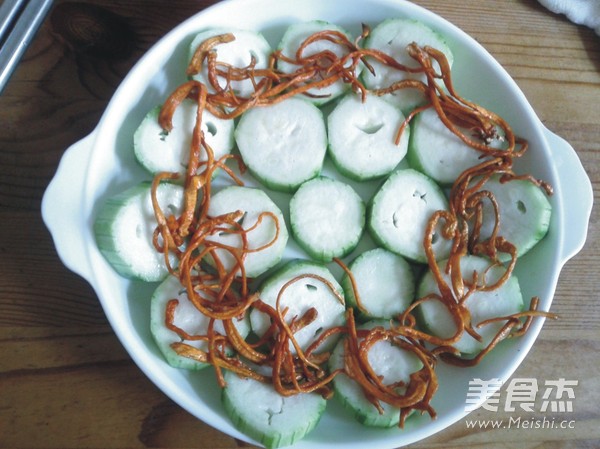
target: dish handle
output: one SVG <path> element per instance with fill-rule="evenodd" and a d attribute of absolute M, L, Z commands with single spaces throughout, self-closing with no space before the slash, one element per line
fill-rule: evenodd
<path fill-rule="evenodd" d="M 563 242 L 561 250 L 561 258 L 564 263 L 574 256 L 582 249 L 586 239 L 593 202 L 593 192 L 591 182 L 575 150 L 566 140 L 546 129 L 545 135 L 552 151 L 553 161 L 559 174 L 559 193 L 563 202 L 564 213 Z"/>
<path fill-rule="evenodd" d="M 94 132 L 68 148 L 63 155 L 56 172 L 43 195 L 41 208 L 43 221 L 50 232 L 55 244 L 58 255 L 64 265 L 72 271 L 87 279 L 92 270 L 86 252 L 85 234 L 86 222 L 81 206 L 83 204 L 85 172 L 82 167 L 87 167 L 95 137 Z"/>

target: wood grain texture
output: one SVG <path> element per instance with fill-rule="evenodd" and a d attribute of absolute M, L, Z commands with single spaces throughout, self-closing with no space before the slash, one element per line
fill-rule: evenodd
<path fill-rule="evenodd" d="M 248 447 L 198 421 L 167 398 L 134 365 L 112 331 L 90 285 L 62 265 L 40 217 L 40 200 L 66 148 L 88 134 L 95 126 L 119 82 L 147 49 L 177 24 L 213 2 L 205 0 L 173 0 L 99 1 L 85 0 L 83 4 L 95 4 L 120 17 L 132 30 L 128 54 L 119 58 L 91 54 L 67 43 L 47 19 L 0 97 L 0 425 L 0 448 L 75 448 L 194 447 L 206 449 Z M 596 199 L 600 193 L 600 36 L 542 8 L 535 0 L 465 0 L 457 3 L 440 0 L 417 0 L 419 4 L 448 19 L 474 37 L 504 66 L 526 95 L 545 126 L 572 143 L 592 181 Z M 410 448 L 531 449 L 600 448 L 600 379 L 597 368 L 600 364 L 600 248 L 599 213 L 593 209 L 586 247 L 564 267 L 552 307 L 561 319 L 546 323 L 533 349 L 514 377 L 520 378 L 579 380 L 572 418 L 576 421 L 576 429 L 468 429 L 464 420 Z M 482 420 L 515 418 L 519 414 L 478 410 L 471 416 Z"/>

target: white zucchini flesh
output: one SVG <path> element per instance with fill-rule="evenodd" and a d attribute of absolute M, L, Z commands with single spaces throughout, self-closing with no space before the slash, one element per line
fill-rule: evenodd
<path fill-rule="evenodd" d="M 451 66 L 453 61 L 453 56 L 449 47 L 441 35 L 418 20 L 395 18 L 390 18 L 380 23 L 373 28 L 365 43 L 365 47 L 369 49 L 381 50 L 392 57 L 398 62 L 410 68 L 418 68 L 419 64 L 409 55 L 406 49 L 408 45 L 414 42 L 420 46 L 430 46 L 443 52 Z M 371 89 L 387 88 L 396 82 L 405 79 L 414 79 L 425 80 L 424 75 L 401 72 L 396 69 L 387 67 L 380 62 L 369 60 L 374 70 L 374 75 L 368 70 L 363 70 L 362 75 L 365 85 Z M 398 90 L 383 97 L 400 107 L 406 114 L 425 101 L 425 96 L 419 91 L 412 88 Z M 435 61 L 434 66 L 439 73 L 439 67 Z"/>
<path fill-rule="evenodd" d="M 297 50 L 306 39 L 313 34 L 318 32 L 330 30 L 340 32 L 348 37 L 351 42 L 353 40 L 345 30 L 338 26 L 322 20 L 315 20 L 313 21 L 303 22 L 290 25 L 286 30 L 278 47 L 284 56 L 295 59 Z M 308 89 L 306 98 L 310 101 L 317 105 L 321 105 L 334 99 L 348 90 L 349 85 L 342 80 L 339 80 L 327 87 Z M 301 56 L 312 56 L 318 53 L 325 52 L 333 52 L 337 57 L 342 57 L 348 54 L 348 50 L 332 42 L 325 40 L 320 40 L 307 45 Z M 301 67 L 286 61 L 280 60 L 277 64 L 277 69 L 284 73 L 292 73 Z"/>
<path fill-rule="evenodd" d="M 446 126 L 439 117 L 435 109 L 431 108 L 419 113 L 413 120 L 407 158 L 410 166 L 424 173 L 442 185 L 451 185 L 463 171 L 482 162 L 482 153 L 470 147 L 451 131 Z M 494 148 L 501 149 L 505 144 L 504 140 L 500 137 L 492 140 L 488 145 Z M 472 135 L 472 131 L 463 129 L 466 135 L 475 139 Z"/>
<path fill-rule="evenodd" d="M 381 401 L 380 403 L 384 411 L 381 415 L 373 404 L 366 398 L 360 385 L 344 373 L 336 375 L 333 381 L 335 396 L 354 416 L 359 422 L 367 426 L 385 428 L 397 426 L 400 418 L 400 409 Z M 422 368 L 422 363 L 415 354 L 391 344 L 387 341 L 377 341 L 369 351 L 368 359 L 376 374 L 381 375 L 386 385 L 401 381 L 408 383 L 410 379 L 410 375 Z M 344 347 L 344 339 L 341 339 L 336 346 L 329 360 L 330 371 L 344 367 L 345 354 Z M 371 320 L 358 328 L 363 329 L 371 329 L 377 326 L 389 327 L 389 320 Z"/>
<path fill-rule="evenodd" d="M 366 314 L 366 318 L 392 318 L 403 312 L 413 301 L 415 290 L 415 278 L 412 267 L 403 257 L 382 248 L 376 248 L 360 254 L 348 267 L 352 273 L 364 312 L 361 309 L 360 314 Z M 358 307 L 353 286 L 349 276 L 345 274 L 341 282 L 348 304 L 354 307 Z"/>
<path fill-rule="evenodd" d="M 202 31 L 195 36 L 190 46 L 190 59 L 200 44 L 210 38 L 220 35 L 230 33 L 236 38 L 232 42 L 216 45 L 213 49 L 217 55 L 217 61 L 228 64 L 235 68 L 244 68 L 249 66 L 254 59 L 256 69 L 264 69 L 268 67 L 270 55 L 272 51 L 270 45 L 261 33 L 249 30 L 221 27 L 217 27 Z M 251 79 L 231 81 L 230 86 L 238 97 L 246 98 L 254 94 L 255 88 Z M 208 86 L 210 93 L 215 91 L 208 79 L 207 63 L 200 73 L 192 75 L 192 78 L 203 83 Z M 228 86 L 226 77 L 220 77 L 218 83 L 220 88 L 224 89 Z M 261 79 L 257 78 L 257 82 Z"/>
<path fill-rule="evenodd" d="M 343 325 L 345 321 L 345 306 L 340 300 L 343 296 L 343 290 L 331 273 L 325 266 L 311 261 L 298 259 L 290 261 L 267 278 L 260 288 L 260 299 L 267 304 L 275 308 L 277 303 L 277 298 L 281 290 L 287 282 L 304 275 L 314 275 L 325 279 L 333 286 L 334 292 L 322 280 L 312 277 L 305 277 L 290 284 L 282 294 L 279 306 L 280 310 L 287 308 L 286 319 L 288 323 L 295 317 L 299 319 L 311 308 L 316 308 L 317 316 L 315 320 L 294 334 L 295 339 L 302 348 L 307 348 L 324 330 L 337 326 Z M 269 327 L 271 319 L 265 314 L 253 308 L 250 314 L 250 320 L 252 331 L 259 336 L 263 335 Z M 320 349 L 324 351 L 333 346 L 334 340 L 330 339 Z M 292 353 L 296 352 L 292 346 Z"/>
<path fill-rule="evenodd" d="M 108 199 L 97 215 L 94 225 L 94 231 L 98 247 L 101 252 L 117 272 L 126 277 L 138 279 L 149 282 L 159 281 L 165 278 L 168 273 L 163 254 L 158 252 L 153 245 L 152 240 L 154 231 L 157 225 L 151 198 L 151 184 L 147 182 L 142 182 Z M 172 214 L 176 216 L 181 215 L 183 200 L 183 190 L 181 186 L 169 183 L 163 183 L 158 186 L 157 193 L 158 202 L 165 215 Z M 176 258 L 172 255 L 170 259 L 171 265 L 176 266 Z"/>
<path fill-rule="evenodd" d="M 262 249 L 247 254 L 244 263 L 245 272 L 247 276 L 253 278 L 259 276 L 279 262 L 285 250 L 289 234 L 281 211 L 265 192 L 259 189 L 240 186 L 229 186 L 212 195 L 208 211 L 208 217 L 214 217 L 242 210 L 241 225 L 244 230 L 252 229 L 246 233 L 248 245 L 248 249 Z M 242 237 L 236 233 L 221 232 L 206 239 L 236 248 L 242 248 L 243 242 Z M 216 249 L 217 254 L 225 269 L 232 270 L 237 260 L 227 249 Z M 279 226 L 279 232 L 277 236 L 277 225 L 271 215 L 264 215 L 260 224 L 256 225 L 261 215 L 266 212 L 273 214 Z M 274 243 L 270 244 L 275 239 Z"/>
<path fill-rule="evenodd" d="M 414 261 L 423 263 L 427 261 L 423 244 L 427 222 L 435 211 L 448 209 L 448 202 L 444 194 L 436 183 L 425 175 L 412 169 L 400 169 L 393 172 L 372 199 L 368 215 L 368 226 L 372 236 L 383 247 Z M 443 238 L 438 231 L 433 240 L 433 249 L 437 259 L 443 259 L 448 257 L 452 242 Z"/>
<path fill-rule="evenodd" d="M 474 329 L 482 336 L 482 341 L 478 341 L 470 335 L 465 332 L 457 343 L 452 345 L 463 354 L 474 354 L 485 348 L 505 323 L 501 321 L 489 324 L 477 329 L 477 324 L 488 319 L 505 316 L 521 312 L 525 306 L 517 277 L 513 274 L 500 288 L 487 292 L 478 292 L 472 293 L 465 303 L 471 315 L 471 319 Z M 446 307 L 439 301 L 434 299 L 423 303 L 417 309 L 421 324 L 433 335 L 448 339 L 456 333 L 456 326 Z M 479 284 L 491 285 L 499 279 L 505 272 L 505 267 L 497 265 L 489 269 L 491 262 L 484 258 L 470 255 L 461 258 L 461 272 L 465 281 L 471 282 L 473 278 L 473 272 L 477 271 L 479 278 Z M 428 271 L 420 282 L 417 293 L 417 297 L 422 297 L 432 293 L 439 293 L 439 289 L 430 271 Z M 450 285 L 449 277 L 444 275 L 445 281 Z M 446 262 L 441 260 L 440 266 L 444 267 Z"/>
<path fill-rule="evenodd" d="M 370 180 L 387 175 L 394 170 L 406 155 L 409 141 L 410 127 L 406 128 L 397 146 L 395 142 L 397 131 L 405 119 L 400 109 L 379 97 L 372 95 L 367 95 L 364 102 L 358 94 L 350 93 L 340 100 L 328 117 L 329 154 L 339 171 L 346 176 L 358 181 Z"/>
<path fill-rule="evenodd" d="M 527 180 L 514 180 L 504 183 L 500 183 L 500 177 L 495 175 L 479 190 L 491 192 L 498 204 L 500 215 L 500 221 L 498 234 L 516 246 L 517 252 L 517 257 L 520 257 L 536 245 L 548 233 L 552 211 L 552 207 L 545 193 L 538 186 Z M 489 201 L 485 201 L 483 211 L 484 219 L 481 231 L 481 241 L 491 236 L 495 222 L 493 207 Z M 509 258 L 508 254 L 499 254 L 501 260 Z"/>
<path fill-rule="evenodd" d="M 357 245 L 362 235 L 365 223 L 365 205 L 361 198 L 348 184 L 326 177 L 318 177 L 303 183 L 290 200 L 290 225 L 292 234 L 301 247 L 313 258 L 319 261 L 326 262 L 330 261 L 335 257 L 342 257 L 350 253 Z"/>
<path fill-rule="evenodd" d="M 140 164 L 153 174 L 161 172 L 184 173 L 188 163 L 193 133 L 196 122 L 197 104 L 191 100 L 185 99 L 174 113 L 172 121 L 173 129 L 167 133 L 160 125 L 158 121 L 161 107 L 159 106 L 149 111 L 134 134 L 134 153 Z M 231 152 L 234 145 L 233 133 L 234 127 L 234 120 L 224 120 L 214 116 L 208 111 L 203 111 L 201 127 L 206 141 L 213 151 L 216 160 Z M 200 161 L 207 161 L 207 154 L 202 151 Z"/>
<path fill-rule="evenodd" d="M 270 106 L 251 109 L 243 114 L 235 130 L 235 138 L 241 155 L 250 172 L 266 187 L 278 191 L 293 192 L 305 181 L 318 175 L 322 169 L 327 147 L 327 138 L 325 122 L 322 113 L 317 107 L 305 100 L 295 97 Z"/>
<path fill-rule="evenodd" d="M 204 351 L 208 351 L 208 343 L 203 340 L 190 340 L 182 339 L 178 334 L 167 327 L 165 321 L 167 305 L 171 299 L 175 299 L 179 302 L 175 310 L 173 324 L 190 335 L 207 335 L 210 319 L 196 308 L 190 300 L 184 288 L 176 276 L 168 276 L 163 282 L 158 285 L 151 298 L 151 311 L 150 330 L 157 345 L 168 363 L 175 368 L 194 370 L 202 369 L 211 365 L 178 355 L 171 347 L 172 343 L 182 342 L 195 347 Z M 248 318 L 244 317 L 243 319 L 234 319 L 233 323 L 240 334 L 244 338 L 248 335 L 250 328 Z M 216 320 L 214 324 L 214 331 L 222 335 L 226 335 L 222 321 Z"/>
<path fill-rule="evenodd" d="M 273 386 L 253 379 L 240 377 L 229 371 L 224 371 L 226 385 L 222 392 L 222 401 L 226 412 L 236 427 L 268 448 L 276 448 L 291 445 L 303 438 L 316 427 L 325 410 L 327 400 L 317 393 L 305 393 L 285 397 L 276 392 Z"/>

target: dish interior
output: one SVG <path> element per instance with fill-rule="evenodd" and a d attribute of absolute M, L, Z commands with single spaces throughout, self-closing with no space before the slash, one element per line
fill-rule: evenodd
<path fill-rule="evenodd" d="M 321 19 L 341 25 L 356 36 L 363 22 L 373 26 L 387 17 L 407 17 L 421 20 L 444 35 L 454 54 L 453 76 L 458 92 L 503 116 L 517 134 L 530 140 L 530 151 L 518 162 L 517 171 L 534 175 L 553 184 L 558 180 L 539 121 L 517 86 L 500 66 L 479 44 L 452 25 L 429 12 L 409 3 L 389 0 L 310 0 L 301 2 L 273 0 L 232 0 L 219 3 L 186 21 L 166 36 L 141 59 L 120 86 L 96 129 L 94 145 L 86 172 L 85 192 L 88 245 L 85 249 L 92 269 L 91 282 L 116 333 L 134 360 L 158 387 L 192 414 L 220 430 L 237 438 L 249 440 L 231 425 L 220 404 L 220 395 L 211 368 L 200 372 L 185 372 L 168 367 L 152 339 L 149 329 L 149 298 L 156 285 L 124 280 L 115 273 L 96 248 L 91 229 L 97 209 L 110 196 L 149 176 L 135 161 L 132 149 L 132 134 L 148 110 L 161 103 L 174 88 L 185 80 L 184 74 L 189 44 L 197 32 L 211 26 L 228 26 L 258 30 L 275 46 L 288 25 L 302 20 Z M 543 320 L 536 320 L 526 337 L 504 342 L 476 368 L 465 369 L 439 365 L 440 388 L 432 403 L 439 416 L 434 421 L 427 415 L 410 417 L 404 429 L 370 429 L 359 424 L 333 399 L 328 406 L 328 411 L 315 431 L 296 447 L 363 447 L 367 440 L 372 448 L 395 447 L 417 441 L 446 427 L 464 416 L 465 402 L 469 379 L 508 378 L 526 355 L 541 327 Z M 547 261 L 556 261 L 560 254 L 561 203 L 558 195 L 549 198 L 554 208 L 549 235 L 518 263 L 517 270 L 525 300 L 535 295 L 541 297 L 541 309 L 549 309 L 560 267 Z M 295 257 L 293 245 L 285 257 Z"/>

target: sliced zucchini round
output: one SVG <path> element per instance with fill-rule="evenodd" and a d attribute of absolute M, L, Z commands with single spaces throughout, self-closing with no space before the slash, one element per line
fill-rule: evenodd
<path fill-rule="evenodd" d="M 188 161 L 196 118 L 197 105 L 192 100 L 184 100 L 176 110 L 173 116 L 173 129 L 169 132 L 163 130 L 158 121 L 161 105 L 149 111 L 134 134 L 134 153 L 140 164 L 153 174 L 161 172 L 185 173 Z M 233 120 L 224 120 L 214 116 L 208 111 L 204 111 L 202 117 L 202 129 L 206 141 L 214 153 L 214 158 L 218 159 L 231 152 L 234 144 L 233 134 L 234 126 Z M 201 152 L 200 161 L 207 161 L 206 152 Z"/>
<path fill-rule="evenodd" d="M 475 327 L 481 322 L 488 319 L 510 315 L 521 312 L 525 306 L 517 277 L 513 274 L 500 288 L 490 291 L 478 291 L 473 293 L 465 300 L 465 304 L 470 313 L 472 325 L 481 337 L 481 342 L 464 332 L 459 341 L 452 346 L 464 354 L 474 354 L 485 348 L 505 323 L 501 321 L 488 324 L 480 328 Z M 456 325 L 447 308 L 439 300 L 433 299 L 422 303 L 417 309 L 417 315 L 422 326 L 433 335 L 443 338 L 451 338 L 456 332 Z M 505 273 L 506 267 L 499 265 L 492 265 L 488 259 L 471 255 L 462 257 L 460 266 L 462 278 L 472 283 L 474 271 L 478 274 L 478 285 L 492 285 Z M 420 298 L 433 293 L 439 294 L 439 289 L 432 274 L 429 270 L 423 277 L 418 286 L 417 295 Z M 444 275 L 445 281 L 450 285 L 449 275 Z M 446 261 L 439 261 L 440 266 L 445 266 Z"/>
<path fill-rule="evenodd" d="M 342 257 L 350 253 L 357 245 L 362 235 L 365 223 L 365 206 L 361 198 L 349 185 L 327 177 L 317 177 L 301 185 L 290 201 L 290 225 L 292 234 L 301 247 L 314 259 L 324 262 L 330 261 L 335 257 Z"/>
<path fill-rule="evenodd" d="M 354 279 L 362 307 L 360 314 L 362 318 L 381 318 L 390 319 L 402 313 L 410 305 L 414 298 L 415 288 L 415 279 L 412 267 L 403 257 L 382 248 L 377 248 L 364 252 L 352 261 L 348 267 Z M 345 274 L 341 282 L 348 304 L 354 307 L 358 307 L 355 291 L 349 275 Z"/>
<path fill-rule="evenodd" d="M 521 180 L 517 179 L 502 183 L 500 181 L 500 176 L 496 175 L 486 182 L 481 189 L 492 193 L 498 205 L 500 216 L 498 235 L 515 245 L 518 258 L 526 253 L 538 243 L 548 233 L 552 211 L 552 207 L 545 193 L 538 186 L 527 180 Z M 495 214 L 490 201 L 484 201 L 483 215 L 484 217 L 480 240 L 485 240 L 491 236 L 495 220 Z M 509 260 L 509 254 L 499 253 L 500 260 Z"/>
<path fill-rule="evenodd" d="M 447 210 L 448 202 L 443 192 L 435 182 L 423 174 L 412 169 L 400 169 L 393 172 L 372 199 L 368 215 L 368 227 L 374 239 L 383 247 L 414 261 L 423 263 L 427 261 L 423 243 L 427 224 L 433 213 L 439 210 Z M 437 259 L 443 259 L 448 257 L 452 242 L 436 234 L 433 240 L 433 249 Z"/>
<path fill-rule="evenodd" d="M 303 99 L 294 97 L 273 105 L 252 109 L 243 114 L 235 130 L 235 138 L 241 155 L 250 172 L 266 187 L 278 191 L 293 192 L 305 181 L 320 174 L 327 148 L 326 128 L 322 112 L 314 105 Z"/>
<path fill-rule="evenodd" d="M 157 251 L 153 244 L 153 234 L 156 227 L 156 220 L 152 203 L 151 190 L 151 182 L 142 182 L 108 199 L 99 212 L 94 223 L 94 231 L 98 247 L 101 252 L 119 274 L 128 278 L 139 279 L 148 282 L 155 282 L 164 279 L 168 273 L 163 254 Z M 183 190 L 181 186 L 170 183 L 161 183 L 157 190 L 157 197 L 160 207 L 167 215 L 171 213 L 176 216 L 181 215 L 183 200 Z M 177 266 L 176 256 L 170 255 L 169 259 L 172 266 Z"/>
<path fill-rule="evenodd" d="M 229 186 L 212 195 L 208 211 L 209 217 L 215 217 L 238 211 L 243 211 L 239 224 L 246 231 L 248 249 L 260 250 L 248 253 L 244 261 L 245 275 L 251 278 L 259 276 L 279 262 L 285 250 L 288 238 L 288 232 L 282 212 L 263 190 L 239 186 Z M 243 240 L 239 233 L 223 231 L 206 239 L 235 248 L 242 248 Z M 232 270 L 236 262 L 235 257 L 227 249 L 217 249 L 216 252 L 225 270 Z"/>
<path fill-rule="evenodd" d="M 343 175 L 358 181 L 364 181 L 378 178 L 387 175 L 394 170 L 406 155 L 409 140 L 410 128 L 406 127 L 398 146 L 395 142 L 397 132 L 405 117 L 399 109 L 381 98 L 373 95 L 368 95 L 363 103 L 360 94 L 350 93 L 340 100 L 328 117 L 329 154 L 337 168 Z"/>
<path fill-rule="evenodd" d="M 360 385 L 343 372 L 334 378 L 333 383 L 336 396 L 347 409 L 351 411 L 356 419 L 365 426 L 384 428 L 394 427 L 399 424 L 401 410 L 384 402 L 379 402 L 383 410 L 383 414 L 367 399 Z M 387 341 L 377 341 L 369 351 L 368 359 L 376 374 L 380 375 L 386 384 L 392 384 L 398 382 L 409 382 L 411 373 L 418 371 L 422 368 L 422 362 L 412 353 L 396 346 Z M 344 344 L 344 339 L 339 340 L 329 360 L 329 366 L 331 371 L 343 368 L 345 355 Z M 377 326 L 386 328 L 390 326 L 388 320 L 372 320 L 359 327 L 359 329 L 371 329 Z"/>
<path fill-rule="evenodd" d="M 293 280 L 298 279 L 289 285 L 281 295 L 279 307 L 282 311 L 287 308 L 286 319 L 288 323 L 295 317 L 299 320 L 310 308 L 315 308 L 317 312 L 316 319 L 293 335 L 301 348 L 306 348 L 326 329 L 345 324 L 345 306 L 343 302 L 343 290 L 326 266 L 311 261 L 298 259 L 289 261 L 266 279 L 260 289 L 260 300 L 274 308 L 277 304 L 277 298 L 285 284 Z M 259 336 L 263 335 L 267 330 L 270 324 L 269 316 L 253 308 L 250 314 L 250 321 L 253 332 Z M 334 345 L 334 340 L 330 339 L 319 350 L 326 350 Z M 325 279 L 329 284 L 324 283 L 320 278 Z"/>
<path fill-rule="evenodd" d="M 351 41 L 353 40 L 346 31 L 339 26 L 322 20 L 313 20 L 293 24 L 288 27 L 285 32 L 278 47 L 285 57 L 295 59 L 298 49 L 307 38 L 315 33 L 329 30 L 341 33 L 346 36 Z M 341 79 L 328 86 L 319 88 L 312 88 L 307 91 L 306 99 L 317 105 L 322 105 L 336 98 L 341 95 L 349 89 L 349 85 Z M 342 57 L 348 54 L 348 49 L 343 47 L 328 40 L 323 39 L 312 43 L 306 46 L 302 54 L 303 57 L 313 56 L 322 52 L 331 52 L 338 57 Z M 292 73 L 301 67 L 285 60 L 279 60 L 277 64 L 277 69 L 284 73 L 288 74 Z M 314 81 L 321 81 L 321 79 L 317 79 Z M 360 74 L 356 72 L 356 77 Z"/>
<path fill-rule="evenodd" d="M 325 410 L 327 401 L 319 393 L 305 393 L 285 397 L 276 392 L 272 384 L 268 384 L 249 378 L 243 378 L 229 371 L 224 371 L 224 377 L 226 385 L 222 392 L 222 401 L 226 412 L 234 424 L 240 431 L 253 438 L 269 449 L 291 445 L 303 438 L 315 428 Z"/>
<path fill-rule="evenodd" d="M 430 46 L 444 53 L 451 66 L 453 61 L 453 55 L 444 38 L 438 33 L 423 23 L 417 20 L 400 18 L 391 18 L 383 21 L 373 28 L 365 43 L 365 48 L 380 50 L 392 57 L 398 62 L 410 68 L 418 68 L 419 64 L 407 53 L 407 46 L 414 42 L 420 46 Z M 418 79 L 424 81 L 426 77 L 422 74 L 412 74 L 389 67 L 378 61 L 369 61 L 375 71 L 363 70 L 362 75 L 365 85 L 371 89 L 384 89 L 399 81 L 406 79 Z M 400 107 L 406 115 L 417 106 L 425 102 L 426 98 L 421 91 L 413 88 L 399 89 L 383 97 Z M 435 61 L 433 67 L 439 67 Z"/>
<path fill-rule="evenodd" d="M 156 289 L 151 298 L 151 313 L 150 330 L 157 345 L 168 363 L 175 368 L 194 370 L 202 369 L 210 365 L 180 355 L 172 349 L 171 344 L 181 342 L 188 344 L 204 351 L 208 351 L 208 343 L 204 340 L 184 339 L 177 333 L 167 327 L 165 322 L 167 306 L 171 299 L 175 299 L 179 302 L 175 310 L 173 324 L 190 335 L 197 336 L 207 335 L 210 319 L 196 308 L 188 297 L 178 278 L 169 275 Z M 248 319 L 245 315 L 242 319 L 234 319 L 233 324 L 244 339 L 249 334 L 250 328 Z M 214 324 L 214 331 L 224 336 L 225 332 L 222 321 L 218 320 Z"/>
<path fill-rule="evenodd" d="M 216 54 L 216 60 L 236 68 L 242 69 L 253 64 L 255 69 L 264 69 L 268 67 L 270 55 L 272 50 L 268 42 L 261 33 L 255 31 L 224 27 L 218 27 L 205 30 L 196 35 L 190 45 L 190 60 L 198 47 L 206 40 L 219 35 L 231 33 L 236 38 L 231 42 L 219 44 L 212 49 Z M 255 92 L 255 85 L 252 79 L 236 80 L 228 80 L 224 75 L 218 78 L 219 90 L 230 87 L 237 97 L 248 98 Z M 202 71 L 191 76 L 209 87 L 209 92 L 215 92 L 215 88 L 210 83 L 208 75 L 207 64 L 205 63 Z"/>

